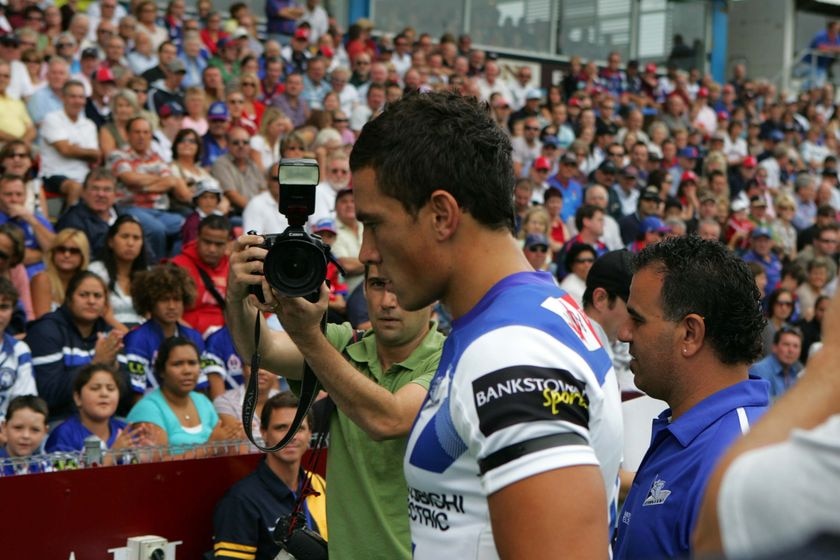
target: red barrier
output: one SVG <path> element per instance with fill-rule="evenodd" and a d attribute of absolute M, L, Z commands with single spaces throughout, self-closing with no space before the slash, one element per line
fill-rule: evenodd
<path fill-rule="evenodd" d="M 0 478 L 0 493 L 3 513 L 0 517 L 0 539 L 3 543 L 2 557 L 12 559 L 67 560 L 73 552 L 77 560 L 100 560 L 113 558 L 107 550 L 125 546 L 129 537 L 152 534 L 174 541 L 184 541 L 176 549 L 178 559 L 200 559 L 206 551 L 212 550 L 212 516 L 216 504 L 232 484 L 254 470 L 261 454 L 245 455 L 75 470 Z"/>

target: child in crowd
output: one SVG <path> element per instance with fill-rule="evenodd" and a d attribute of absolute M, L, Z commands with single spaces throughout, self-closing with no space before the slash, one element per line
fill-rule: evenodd
<path fill-rule="evenodd" d="M 144 426 L 128 427 L 125 422 L 114 417 L 120 399 L 121 383 L 117 370 L 111 366 L 95 363 L 91 363 L 80 370 L 73 384 L 73 397 L 79 412 L 57 426 L 50 435 L 45 446 L 46 452 L 63 451 L 82 451 L 85 446 L 85 439 L 90 436 L 95 436 L 103 449 L 122 449 L 142 445 L 149 445 Z"/>
<path fill-rule="evenodd" d="M 0 458 L 24 459 L 38 453 L 47 434 L 47 426 L 48 408 L 45 400 L 34 395 L 24 395 L 13 398 L 8 405 L 2 431 L 6 440 L 6 447 L 0 450 Z M 3 464 L 2 475 L 6 476 L 16 474 L 15 466 L 10 463 Z M 31 472 L 37 472 L 42 470 L 40 466 L 32 465 L 26 471 Z"/>
<path fill-rule="evenodd" d="M 200 222 L 203 218 L 212 214 L 223 215 L 220 205 L 222 200 L 222 191 L 218 181 L 214 178 L 210 177 L 206 177 L 199 180 L 196 184 L 196 188 L 193 198 L 195 209 L 186 219 L 182 228 L 182 237 L 184 245 L 198 237 L 198 227 Z"/>
<path fill-rule="evenodd" d="M 37 395 L 37 389 L 32 370 L 32 361 L 30 349 L 27 344 L 8 333 L 7 329 L 18 303 L 18 292 L 9 278 L 0 276 L 0 345 L 0 400 L 0 417 L 5 414 L 9 403 L 13 398 L 22 395 Z"/>

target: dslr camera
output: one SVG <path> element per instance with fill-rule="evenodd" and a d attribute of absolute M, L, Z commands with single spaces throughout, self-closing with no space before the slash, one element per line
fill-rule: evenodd
<path fill-rule="evenodd" d="M 303 297 L 312 302 L 318 301 L 321 287 L 326 278 L 328 262 L 332 262 L 343 272 L 339 264 L 331 254 L 329 245 L 323 242 L 319 236 L 307 233 L 304 228 L 308 217 L 315 211 L 315 188 L 320 178 L 318 163 L 313 159 L 293 159 L 285 158 L 280 160 L 278 168 L 278 180 L 280 185 L 279 212 L 287 218 L 289 225 L 282 233 L 262 234 L 265 242 L 259 246 L 269 251 L 264 260 L 264 274 L 270 286 L 286 297 Z M 251 285 L 249 290 L 264 302 L 263 287 Z"/>

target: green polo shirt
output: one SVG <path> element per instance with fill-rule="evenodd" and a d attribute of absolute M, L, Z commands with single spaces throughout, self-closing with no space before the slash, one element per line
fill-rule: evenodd
<path fill-rule="evenodd" d="M 407 507 L 407 486 L 403 472 L 403 461 L 408 437 L 375 442 L 361 429 L 338 410 L 331 419 L 327 471 L 329 490 L 327 494 L 327 522 L 329 533 L 329 554 L 331 560 L 384 558 L 397 560 L 411 558 L 410 537 Z M 378 359 L 374 331 L 369 331 L 357 342 L 351 344 L 354 331 L 349 324 L 328 324 L 326 336 L 331 345 L 345 354 L 358 371 L 392 393 L 409 383 L 416 383 L 427 389 L 437 369 L 445 337 L 436 330 L 437 324 L 432 321 L 430 331 L 407 360 L 393 365 L 383 373 Z"/>

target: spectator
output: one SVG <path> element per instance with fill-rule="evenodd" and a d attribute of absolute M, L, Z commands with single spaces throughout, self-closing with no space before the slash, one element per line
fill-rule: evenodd
<path fill-rule="evenodd" d="M 242 214 L 244 231 L 255 231 L 261 234 L 276 233 L 282 233 L 288 226 L 288 220 L 279 211 L 280 185 L 278 179 L 278 163 L 274 163 L 269 167 L 265 177 L 268 188 L 251 199 L 247 204 Z M 297 135 L 293 133 L 283 141 L 287 142 Z"/>
<path fill-rule="evenodd" d="M 779 398 L 793 386 L 803 368 L 803 364 L 799 360 L 802 342 L 802 333 L 798 329 L 789 327 L 782 327 L 773 334 L 773 342 L 770 353 L 750 367 L 750 374 L 766 380 L 769 384 L 770 397 L 774 400 Z"/>
<path fill-rule="evenodd" d="M 181 84 L 186 74 L 186 69 L 182 59 L 175 58 L 163 66 L 164 78 L 153 83 L 152 88 L 148 95 L 148 108 L 160 116 L 164 106 L 170 103 L 176 103 L 182 108 L 184 104 L 184 91 Z"/>
<path fill-rule="evenodd" d="M 114 176 L 105 168 L 94 168 L 85 179 L 80 202 L 71 208 L 61 216 L 56 225 L 58 231 L 68 228 L 74 228 L 84 232 L 90 247 L 90 253 L 93 257 L 97 257 L 104 246 L 104 239 L 109 225 L 117 216 L 117 212 L 114 206 L 116 196 Z"/>
<path fill-rule="evenodd" d="M 812 320 L 814 314 L 814 309 L 817 299 L 822 295 L 826 295 L 826 287 L 834 278 L 831 270 L 830 261 L 825 257 L 816 257 L 807 263 L 807 280 L 795 291 L 799 302 L 802 318 L 806 321 Z"/>
<path fill-rule="evenodd" d="M 132 286 L 138 273 L 148 269 L 142 226 L 132 215 L 122 215 L 108 228 L 103 248 L 98 260 L 91 263 L 88 269 L 101 277 L 108 286 L 109 307 L 105 319 L 112 328 L 125 332 L 145 322 L 145 317 L 135 310 L 132 298 Z"/>
<path fill-rule="evenodd" d="M 123 379 L 115 368 L 102 364 L 91 363 L 81 369 L 73 382 L 73 398 L 78 412 L 54 428 L 46 442 L 45 449 L 47 453 L 60 452 L 80 452 L 85 450 L 86 440 L 91 436 L 98 440 L 102 449 L 117 450 L 150 445 L 143 426 L 130 426 L 115 416 L 123 385 Z"/>
<path fill-rule="evenodd" d="M 91 93 L 87 98 L 86 103 L 84 108 L 86 117 L 94 123 L 98 129 L 103 127 L 108 122 L 110 115 L 110 110 L 108 102 L 116 89 L 115 77 L 110 69 L 104 66 L 100 66 L 90 75 Z"/>
<path fill-rule="evenodd" d="M 146 80 L 147 84 L 152 85 L 166 78 L 166 72 L 165 68 L 177 58 L 178 52 L 177 46 L 170 41 L 164 41 L 156 48 L 158 61 L 157 65 L 142 73 L 142 77 Z"/>
<path fill-rule="evenodd" d="M 84 89 L 80 82 L 66 81 L 62 89 L 63 109 L 47 114 L 42 127 L 41 142 L 41 174 L 46 192 L 63 195 L 66 207 L 74 206 L 78 202 L 84 180 L 91 166 L 100 163 L 103 157 L 99 144 L 96 125 L 84 115 L 83 111 L 85 102 Z"/>
<path fill-rule="evenodd" d="M 136 95 L 132 90 L 124 89 L 116 92 L 109 102 L 111 118 L 99 131 L 99 146 L 103 154 L 109 154 L 116 150 L 124 150 L 128 148 L 128 139 L 127 124 L 132 118 L 139 116 L 140 110 Z"/>
<path fill-rule="evenodd" d="M 582 202 L 583 193 L 583 189 L 581 185 L 576 179 L 578 168 L 578 160 L 576 155 L 572 151 L 567 151 L 560 159 L 560 163 L 557 174 L 548 179 L 549 186 L 554 187 L 562 193 L 563 199 L 563 208 L 561 214 L 562 221 L 566 222 L 573 216 Z"/>
<path fill-rule="evenodd" d="M 157 5 L 151 0 L 143 0 L 134 7 L 134 15 L 137 20 L 137 28 L 138 32 L 146 32 L 150 37 L 156 50 L 161 44 L 169 39 L 168 31 L 157 24 Z"/>
<path fill-rule="evenodd" d="M 292 129 L 292 123 L 278 108 L 270 107 L 264 113 L 258 134 L 253 135 L 250 140 L 250 146 L 254 160 L 261 169 L 266 170 L 276 161 L 280 160 L 280 147 L 281 141 Z"/>
<path fill-rule="evenodd" d="M 774 290 L 770 288 L 767 300 L 767 323 L 762 335 L 762 357 L 766 356 L 770 354 L 773 341 L 776 332 L 786 327 L 792 327 L 796 304 L 796 297 L 793 291 L 787 288 L 781 287 Z M 757 285 L 759 286 L 760 291 L 764 291 L 760 282 L 759 276 L 756 276 Z M 763 275 L 763 267 L 761 270 Z"/>
<path fill-rule="evenodd" d="M 117 355 L 123 348 L 123 333 L 110 329 L 104 319 L 107 307 L 107 287 L 98 275 L 88 271 L 80 271 L 69 281 L 64 302 L 57 310 L 48 313 L 28 326 L 25 340 L 31 349 L 38 392 L 47 402 L 50 407 L 50 421 L 67 418 L 75 410 L 72 396 L 72 384 L 81 367 L 91 362 L 116 366 Z"/>
<path fill-rule="evenodd" d="M 364 225 L 356 219 L 353 190 L 348 188 L 336 193 L 335 211 L 337 234 L 336 242 L 332 248 L 332 253 L 338 260 L 345 272 L 344 279 L 348 287 L 348 293 L 352 294 L 363 281 L 364 265 L 358 257 L 362 242 Z"/>
<path fill-rule="evenodd" d="M 40 129 L 46 115 L 55 111 L 59 111 L 64 107 L 63 94 L 63 87 L 69 78 L 69 66 L 65 60 L 59 57 L 52 57 L 47 66 L 45 87 L 39 88 L 27 101 L 27 108 L 30 116 L 35 126 Z"/>
<path fill-rule="evenodd" d="M 264 176 L 255 162 L 251 159 L 250 154 L 249 133 L 244 129 L 234 125 L 227 134 L 227 144 L 229 151 L 214 161 L 210 172 L 220 183 L 227 198 L 237 213 L 241 213 L 250 198 L 255 196 L 265 189 Z"/>
<path fill-rule="evenodd" d="M 621 513 L 613 548 L 616 558 L 687 556 L 691 553 L 691 531 L 699 511 L 705 485 L 715 465 L 727 446 L 747 429 L 768 407 L 766 382 L 748 378 L 748 366 L 760 353 L 760 336 L 764 321 L 759 309 L 759 294 L 748 267 L 718 243 L 704 241 L 694 237 L 673 237 L 647 248 L 635 258 L 635 271 L 627 305 L 631 318 L 619 330 L 619 339 L 630 344 L 635 385 L 652 397 L 666 401 L 670 407 L 654 420 L 651 445 L 640 466 Z M 643 506 L 667 503 L 667 508 Z M 701 382 L 695 372 L 703 373 Z"/>
<path fill-rule="evenodd" d="M 222 203 L 224 198 L 223 193 L 217 181 L 212 177 L 208 176 L 197 181 L 194 187 L 194 195 L 193 200 L 195 208 L 192 213 L 188 215 L 182 228 L 182 239 L 184 246 L 198 237 L 198 231 L 200 222 L 206 217 L 212 215 L 223 216 Z"/>
<path fill-rule="evenodd" d="M 353 110 L 350 117 L 350 127 L 357 136 L 364 125 L 383 110 L 385 105 L 385 90 L 384 86 L 377 84 L 371 84 L 368 88 L 366 96 L 366 103 L 357 105 Z"/>
<path fill-rule="evenodd" d="M 25 251 L 25 243 L 23 231 L 17 226 L 11 223 L 0 224 L 0 277 L 9 279 L 19 294 L 18 304 L 14 311 L 11 322 L 7 329 L 12 335 L 20 335 L 25 333 L 26 323 L 34 318 L 31 298 L 29 278 L 23 263 Z"/>
<path fill-rule="evenodd" d="M 121 366 L 130 378 L 130 390 L 138 397 L 158 386 L 158 377 L 151 372 L 155 356 L 164 340 L 177 336 L 191 340 L 201 352 L 203 348 L 203 341 L 200 333 L 194 329 L 181 323 L 185 308 L 193 304 L 196 297 L 196 286 L 188 272 L 176 266 L 168 264 L 154 266 L 149 270 L 136 272 L 131 285 L 131 295 L 135 309 L 139 315 L 149 318 L 144 323 L 127 334 L 125 340 L 125 353 L 119 357 Z M 203 373 L 198 380 L 198 389 L 204 389 L 208 383 Z"/>
<path fill-rule="evenodd" d="M 90 261 L 90 250 L 86 235 L 82 231 L 70 228 L 60 231 L 55 237 L 54 243 L 44 254 L 45 270 L 32 277 L 31 284 L 31 294 L 35 318 L 39 318 L 48 312 L 55 311 L 64 301 L 67 287 L 71 279 L 80 271 L 86 270 Z"/>
<path fill-rule="evenodd" d="M 199 225 L 197 239 L 184 246 L 182 253 L 174 257 L 171 262 L 187 272 L 192 278 L 197 290 L 197 294 L 193 302 L 185 305 L 183 320 L 204 336 L 224 325 L 224 300 L 226 291 L 229 260 L 226 251 L 231 234 L 231 225 L 225 217 L 211 214 L 203 219 Z"/>
<path fill-rule="evenodd" d="M 159 65 L 159 60 L 151 39 L 147 33 L 138 33 L 136 35 L 133 49 L 127 54 L 126 59 L 132 73 L 136 75 L 141 75 Z"/>
<path fill-rule="evenodd" d="M 153 263 L 168 255 L 168 243 L 177 248 L 177 242 L 184 217 L 168 211 L 170 205 L 169 194 L 183 202 L 190 202 L 192 194 L 184 180 L 175 176 L 170 168 L 151 148 L 152 134 L 150 124 L 143 117 L 134 117 L 128 124 L 129 150 L 115 152 L 109 155 L 109 164 L 119 182 L 125 213 L 131 214 L 141 222 L 146 238 L 146 244 L 152 255 Z"/>
<path fill-rule="evenodd" d="M 181 85 L 186 88 L 200 87 L 202 84 L 202 75 L 204 70 L 208 64 L 207 59 L 209 55 L 202 42 L 197 32 L 187 32 L 184 37 L 183 48 L 180 58 L 184 61 L 186 73 Z"/>
<path fill-rule="evenodd" d="M 214 515 L 214 549 L 216 558 L 241 558 L 244 551 L 253 551 L 255 558 L 273 558 L 283 553 L 274 536 L 273 527 L 295 510 L 299 495 L 308 496 L 304 498 L 303 511 L 307 512 L 303 525 L 309 530 L 319 533 L 324 539 L 328 538 L 325 503 L 328 498 L 324 478 L 302 469 L 302 459 L 312 436 L 312 414 L 303 419 L 300 428 L 287 447 L 266 455 L 254 472 L 231 487 L 217 506 Z M 259 422 L 262 438 L 269 445 L 277 444 L 286 435 L 294 418 L 298 400 L 291 392 L 284 392 L 269 399 L 263 407 Z M 310 487 L 314 492 L 307 494 L 303 487 Z"/>
<path fill-rule="evenodd" d="M 259 99 L 259 91 L 260 83 L 257 74 L 249 71 L 244 71 L 240 78 L 240 87 L 244 102 L 242 109 L 242 117 L 243 121 L 250 121 L 257 127 L 261 127 L 264 113 L 266 109 L 266 105 Z"/>
<path fill-rule="evenodd" d="M 315 210 L 309 220 L 310 225 L 324 218 L 335 218 L 336 198 L 337 194 L 348 187 L 350 179 L 349 157 L 342 151 L 328 156 L 326 160 L 325 175 L 316 187 L 316 201 Z"/>
<path fill-rule="evenodd" d="M 236 436 L 236 430 L 222 427 L 218 415 L 207 397 L 195 390 L 200 377 L 199 348 L 190 339 L 179 336 L 172 336 L 162 341 L 154 361 L 154 376 L 157 387 L 135 404 L 127 418 L 129 423 L 145 429 L 151 442 L 160 446 L 170 446 L 176 452 L 186 446 L 230 439 Z"/>
<path fill-rule="evenodd" d="M 244 387 L 248 385 L 245 377 L 246 371 L 250 372 L 249 365 L 244 363 L 235 346 L 229 330 L 226 325 L 209 335 L 206 340 L 205 350 L 202 354 L 202 361 L 209 385 L 209 393 L 214 400 L 224 393 L 241 388 L 240 393 L 229 393 L 228 397 L 237 394 L 244 395 Z M 272 383 L 264 384 L 264 379 L 261 375 L 258 379 L 260 393 L 259 400 L 263 400 L 262 391 L 278 386 L 272 378 Z M 217 411 L 221 414 L 230 411 L 231 399 L 224 398 L 225 407 L 220 407 L 220 403 L 214 401 Z M 242 399 L 236 398 L 236 408 L 239 412 L 232 416 L 241 423 L 241 413 Z M 222 418 L 224 422 L 230 423 L 231 419 Z M 259 415 L 256 410 L 254 417 L 257 421 Z M 281 384 L 286 388 L 289 388 L 285 381 Z"/>
<path fill-rule="evenodd" d="M 184 107 L 177 102 L 173 101 L 169 101 L 162 106 L 159 113 L 160 122 L 160 126 L 153 134 L 152 148 L 161 159 L 168 164 L 172 164 L 173 154 L 173 143 L 178 133 L 182 131 L 183 127 L 182 125 L 184 113 Z"/>
<path fill-rule="evenodd" d="M 11 223 L 17 226 L 23 231 L 24 235 L 26 250 L 23 262 L 30 278 L 45 268 L 42 258 L 45 249 L 52 246 L 55 235 L 53 228 L 47 219 L 38 213 L 29 212 L 24 205 L 26 196 L 23 179 L 17 176 L 5 175 L 0 178 L 0 223 Z"/>
<path fill-rule="evenodd" d="M 8 458 L 19 459 L 28 458 L 39 451 L 47 435 L 48 406 L 44 399 L 31 394 L 14 397 L 9 403 L 5 415 L 5 420 L 3 427 L 6 443 L 5 447 L 0 449 L 0 459 Z M 5 461 L 1 473 L 4 477 L 19 473 L 13 464 Z M 27 465 L 22 472 L 37 472 L 41 469 L 36 465 Z"/>
<path fill-rule="evenodd" d="M 36 136 L 36 130 L 24 104 L 9 91 L 9 86 L 11 74 L 11 65 L 4 59 L 0 59 L 0 112 L 5 116 L 0 126 L 0 143 L 4 144 L 9 141 L 18 139 L 22 140 L 28 145 L 32 143 Z"/>
<path fill-rule="evenodd" d="M 205 93 L 203 89 L 199 87 L 191 87 L 186 90 L 184 98 L 185 115 L 182 123 L 183 129 L 192 129 L 201 137 L 207 133 L 208 129 L 207 111 L 208 109 Z"/>
<path fill-rule="evenodd" d="M 232 83 L 232 81 L 238 79 L 241 69 L 239 58 L 238 46 L 236 42 L 233 38 L 226 37 L 218 39 L 215 54 L 208 62 L 208 66 L 217 68 L 220 72 L 223 83 L 227 85 Z"/>
<path fill-rule="evenodd" d="M 770 230 L 764 227 L 755 227 L 750 234 L 750 248 L 743 256 L 744 262 L 757 262 L 764 268 L 767 278 L 767 284 L 772 287 L 776 287 L 781 279 L 781 274 L 782 264 L 773 249 L 773 240 Z"/>
<path fill-rule="evenodd" d="M 202 167 L 210 168 L 217 159 L 228 151 L 227 134 L 230 124 L 230 114 L 225 103 L 221 101 L 216 101 L 211 104 L 208 110 L 207 118 L 208 122 L 208 132 L 203 136 L 202 143 Z"/>
<path fill-rule="evenodd" d="M 10 279 L 4 276 L 0 276 L 0 330 L 2 365 L 0 369 L 0 416 L 5 416 L 10 402 L 17 396 L 38 394 L 32 368 L 32 360 L 30 348 L 25 342 L 14 337 L 9 328 L 12 321 L 13 315 L 18 307 L 18 293 Z"/>
<path fill-rule="evenodd" d="M 226 98 L 226 103 L 230 113 L 230 128 L 238 127 L 245 129 L 249 136 L 253 136 L 257 133 L 258 127 L 257 122 L 249 116 L 245 114 L 245 99 L 242 93 L 237 90 L 232 90 L 227 93 Z"/>
<path fill-rule="evenodd" d="M 241 432 L 241 439 L 245 439 L 245 434 L 242 428 L 242 409 L 251 372 L 251 366 L 247 363 L 238 366 L 238 373 L 239 381 L 234 383 L 232 388 L 225 390 L 231 377 L 228 375 L 225 363 L 214 363 L 220 357 L 213 355 L 214 364 L 220 369 L 213 369 L 213 375 L 207 367 L 208 378 L 211 386 L 210 394 L 218 393 L 213 399 L 213 403 L 223 425 L 237 427 Z M 278 377 L 268 370 L 260 368 L 257 373 L 258 377 L 257 393 L 252 422 L 252 434 L 256 439 L 260 437 L 260 418 L 263 407 L 270 398 L 279 393 L 278 388 Z M 210 336 L 221 334 L 230 342 L 230 348 L 234 349 L 229 332 L 225 327 Z M 202 356 L 202 360 L 209 359 L 207 349 Z M 283 380 L 284 390 L 288 390 L 288 384 Z M 264 446 L 264 440 L 260 439 L 256 441 Z M 251 446 L 251 451 L 258 452 L 256 448 Z M 214 391 L 215 384 L 218 388 Z"/>
<path fill-rule="evenodd" d="M 644 219 L 652 216 L 658 217 L 661 211 L 660 208 L 663 202 L 660 197 L 659 190 L 656 186 L 649 185 L 642 192 L 639 198 L 636 212 L 620 219 L 618 223 L 620 228 L 622 241 L 627 245 L 631 244 L 637 240 L 641 231 L 641 226 Z"/>
<path fill-rule="evenodd" d="M 28 211 L 44 214 L 47 207 L 46 198 L 42 186 L 42 182 L 35 177 L 37 170 L 33 165 L 30 147 L 20 140 L 14 140 L 6 143 L 0 153 L 0 165 L 3 173 L 22 177 L 26 183 L 26 199 L 24 205 Z"/>
<path fill-rule="evenodd" d="M 595 249 L 590 245 L 583 243 L 575 243 L 568 248 L 564 253 L 564 269 L 569 272 L 560 283 L 560 287 L 568 293 L 575 301 L 579 306 L 583 306 L 583 295 L 586 289 L 586 280 L 588 273 L 597 257 Z"/>
<path fill-rule="evenodd" d="M 282 94 L 276 96 L 271 100 L 271 105 L 279 109 L 290 118 L 295 128 L 302 126 L 309 119 L 310 110 L 308 105 L 302 96 L 304 84 L 302 75 L 297 73 L 293 73 L 288 75 L 286 79 L 285 90 Z"/>

